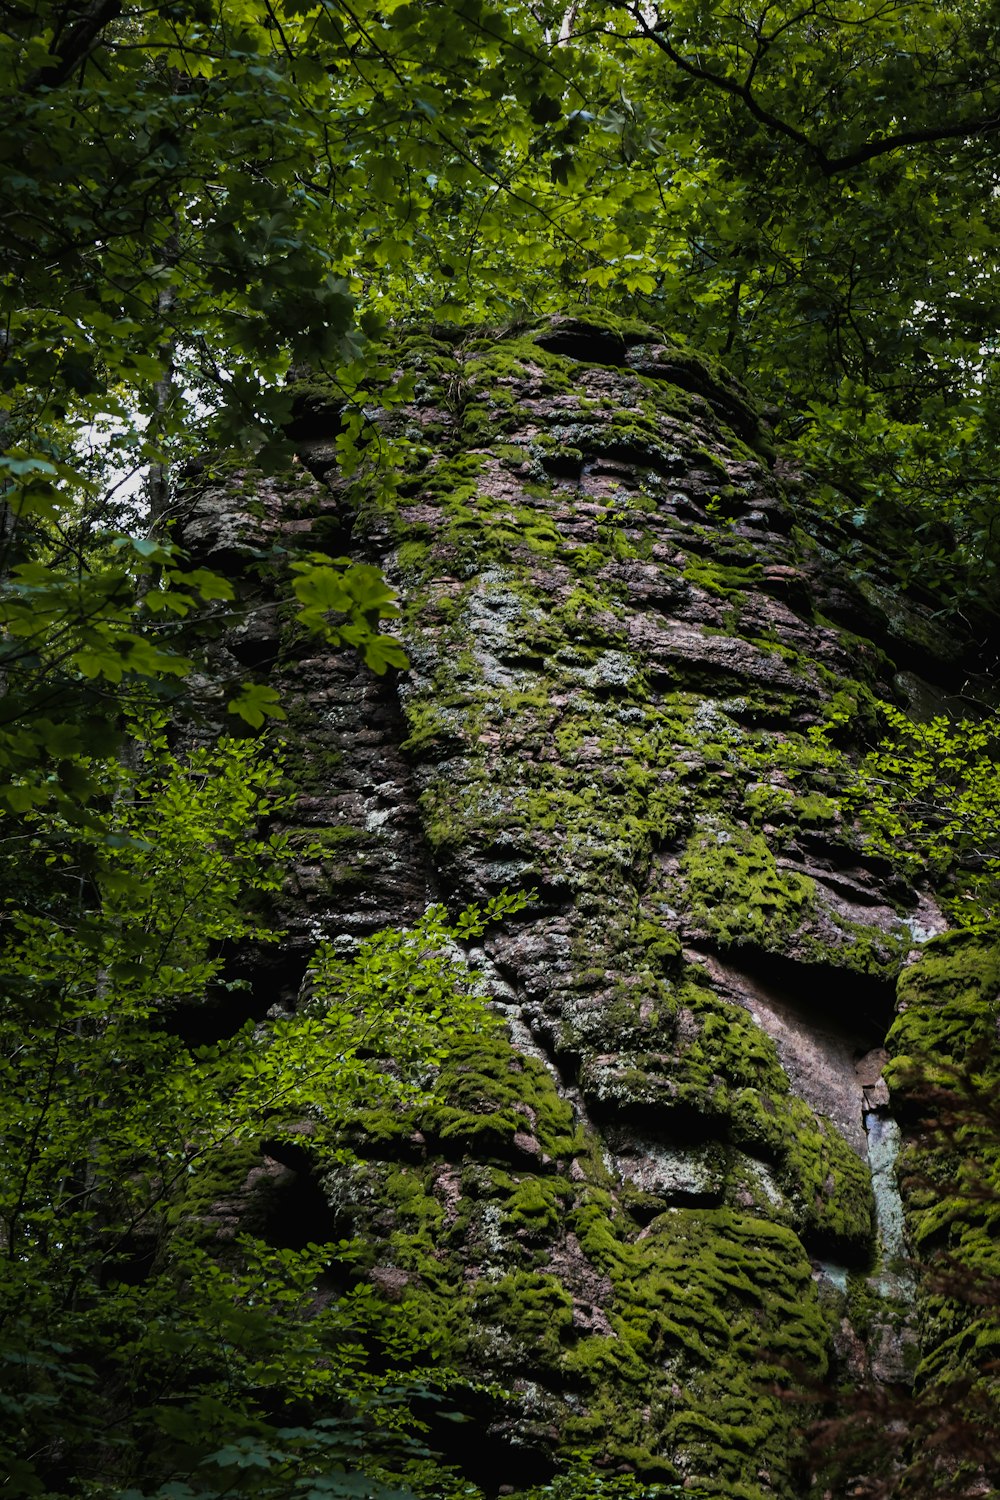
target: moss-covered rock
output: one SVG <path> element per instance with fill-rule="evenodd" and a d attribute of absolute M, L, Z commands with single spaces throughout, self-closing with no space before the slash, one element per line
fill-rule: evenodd
<path fill-rule="evenodd" d="M 997 1318 L 997 1290 L 1000 1284 L 1000 1054 L 997 1043 L 1000 1022 L 1000 930 L 953 932 L 928 944 L 919 961 L 905 971 L 899 986 L 899 1014 L 887 1040 L 893 1058 L 886 1075 L 906 1130 L 900 1165 L 910 1238 L 923 1273 L 920 1355 L 915 1377 L 921 1398 L 920 1423 L 935 1442 L 950 1423 L 968 1422 L 984 1434 L 1000 1434 L 1000 1402 L 995 1374 L 1000 1335 Z M 1000 1464 L 986 1465 L 994 1485 L 1000 1485 Z"/>
<path fill-rule="evenodd" d="M 295 522 L 300 545 L 327 526 L 397 584 L 410 670 L 385 689 L 288 641 L 274 679 L 290 696 L 305 856 L 288 920 L 294 941 L 356 934 L 439 895 L 457 908 L 507 887 L 536 892 L 530 911 L 483 942 L 485 986 L 509 1023 L 452 1054 L 420 1111 L 361 1110 L 348 1132 L 358 1160 L 316 1162 L 339 1221 L 362 1238 L 372 1286 L 390 1287 L 451 1362 L 510 1387 L 513 1404 L 487 1420 L 539 1470 L 576 1452 L 703 1495 L 797 1497 L 802 1411 L 775 1392 L 828 1371 L 836 1330 L 850 1323 L 849 1272 L 875 1301 L 879 1239 L 860 1124 L 866 1096 L 853 1064 L 883 1041 L 889 990 L 914 940 L 945 925 L 889 862 L 867 859 L 839 797 L 847 755 L 877 729 L 877 699 L 893 696 L 894 648 L 904 637 L 908 667 L 944 646 L 898 610 L 884 629 L 873 602 L 839 578 L 775 475 L 753 402 L 733 379 L 651 325 L 584 311 L 501 335 L 407 334 L 390 351 L 401 399 L 369 417 L 394 456 L 393 482 L 375 487 L 330 469 L 337 402 L 311 387 L 299 405 L 301 457 L 326 481 L 323 498 Z M 991 959 L 945 942 L 905 975 L 892 1078 L 905 1102 L 904 1062 L 925 1039 L 945 1055 L 988 1019 Z M 953 1233 L 913 1191 L 916 1239 Z M 828 1109 L 825 1070 L 836 1069 L 851 1120 Z M 847 625 L 856 602 L 870 637 Z M 973 1319 L 954 1337 L 981 1337 Z"/>

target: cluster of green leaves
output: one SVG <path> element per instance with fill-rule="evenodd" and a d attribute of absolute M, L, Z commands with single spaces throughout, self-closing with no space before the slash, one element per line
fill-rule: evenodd
<path fill-rule="evenodd" d="M 361 1103 L 409 1104 L 429 1087 L 450 1040 L 491 1024 L 457 946 L 524 902 L 503 897 L 450 923 L 437 908 L 411 931 L 378 934 L 348 958 L 320 949 L 305 1009 L 261 1029 L 249 1024 L 212 1046 L 191 1047 L 172 1023 L 177 1007 L 208 1003 L 228 985 L 224 957 L 231 944 L 277 937 L 253 910 L 282 880 L 289 846 L 266 825 L 283 808 L 282 769 L 247 739 L 173 756 L 161 722 L 144 719 L 126 757 L 102 766 L 105 820 L 93 831 L 31 808 L 2 848 L 9 891 L 14 866 L 29 877 L 5 903 L 9 935 L 0 953 L 0 1244 L 4 1267 L 0 1297 L 0 1432 L 12 1493 L 186 1496 L 380 1494 L 383 1474 L 423 1455 L 413 1403 L 440 1400 L 453 1376 L 432 1366 L 435 1354 L 350 1271 L 358 1248 L 347 1241 L 276 1249 L 252 1214 L 255 1191 L 267 1193 L 260 1140 L 321 1141 L 344 1156 L 340 1128 Z M 233 1243 L 226 1213 L 250 1227 Z"/>
<path fill-rule="evenodd" d="M 820 503 L 858 537 L 892 526 L 905 587 L 931 584 L 946 607 L 997 601 L 996 486 L 1000 460 L 994 384 L 1000 25 L 980 0 L 932 6 L 870 0 L 548 4 L 503 0 L 19 0 L 0 15 L 0 168 L 6 212 L 0 235 L 0 782 L 0 874 L 12 932 L 0 955 L 5 1043 L 3 1121 L 12 1168 L 4 1186 L 6 1416 L 16 1433 L 15 1485 L 40 1493 L 106 1493 L 117 1485 L 169 1495 L 347 1493 L 373 1428 L 415 1431 L 404 1390 L 421 1355 L 358 1289 L 316 1310 L 315 1284 L 351 1247 L 280 1253 L 247 1241 L 233 1256 L 210 1254 L 215 1162 L 304 1119 L 331 1149 L 359 1091 L 400 1099 L 427 1085 L 454 1029 L 485 1024 L 449 948 L 500 907 L 452 930 L 437 913 L 417 932 L 377 939 L 350 962 L 331 949 L 316 956 L 315 1002 L 293 1018 L 193 1053 L 170 1030 L 170 1009 L 224 982 L 219 944 L 265 937 L 250 907 L 278 878 L 283 846 L 257 831 L 280 797 L 273 771 L 244 744 L 175 761 L 156 710 L 183 691 L 207 638 L 240 610 L 229 581 L 183 555 L 169 529 L 185 503 L 170 475 L 209 446 L 268 467 L 287 460 L 294 372 L 309 365 L 346 406 L 336 449 L 342 472 L 391 484 L 392 453 L 365 406 L 394 376 L 370 359 L 365 340 L 406 317 L 471 325 L 588 301 L 644 313 L 730 363 L 775 409 L 778 435 L 818 481 Z M 890 719 L 894 738 L 864 762 L 852 794 L 874 844 L 957 880 L 956 914 L 970 920 L 997 877 L 994 752 L 987 731 Z M 303 627 L 357 647 L 376 672 L 405 660 L 380 627 L 394 607 L 374 569 L 312 553 L 291 558 L 287 582 Z M 283 710 L 267 682 L 215 683 L 229 709 L 255 730 Z M 423 1461 L 382 1441 L 358 1487 L 370 1493 L 382 1467 Z M 627 1493 L 630 1482 L 588 1476 L 580 1493 Z M 141 728 L 121 708 L 144 703 Z"/>
<path fill-rule="evenodd" d="M 188 562 L 168 536 L 176 505 L 170 472 L 211 445 L 265 464 L 287 461 L 291 448 L 280 437 L 294 398 L 285 379 L 294 365 L 325 369 L 355 408 L 340 440 L 346 465 L 362 427 L 358 362 L 364 336 L 400 305 L 398 280 L 362 296 L 372 268 L 399 267 L 421 222 L 411 190 L 443 155 L 456 162 L 488 150 L 505 128 L 494 107 L 515 37 L 504 7 L 335 5 L 274 7 L 265 0 L 155 4 L 37 0 L 5 9 L 0 24 L 0 158 L 5 204 L 0 282 L 0 626 L 7 701 L 0 764 L 15 809 L 89 789 L 79 759 L 104 753 L 113 737 L 115 687 L 122 681 L 170 694 L 189 673 L 205 631 L 204 615 L 237 608 L 228 580 Z M 387 589 L 369 567 L 313 555 L 295 560 L 289 584 L 304 625 L 358 648 L 375 671 L 404 664 L 402 650 L 378 628 L 393 613 Z M 228 707 L 255 728 L 281 708 L 265 683 L 232 684 Z M 493 82 L 457 105 L 489 60 Z"/>
<path fill-rule="evenodd" d="M 320 1306 L 316 1287 L 350 1271 L 354 1246 L 347 1243 L 293 1251 L 268 1248 L 246 1238 L 236 1245 L 244 1268 L 221 1268 L 216 1256 L 190 1245 L 178 1247 L 169 1270 L 159 1270 L 134 1287 L 108 1274 L 100 1293 L 73 1314 L 56 1299 L 31 1298 L 19 1320 L 5 1320 L 0 1345 L 0 1397 L 6 1482 L 12 1494 L 154 1500 L 221 1500 L 221 1496 L 328 1500 L 333 1497 L 412 1500 L 398 1477 L 429 1456 L 415 1408 L 442 1404 L 458 1377 L 438 1364 L 424 1341 L 408 1337 L 402 1319 L 391 1319 L 362 1283 Z M 54 1318 L 55 1334 L 41 1333 L 30 1317 L 42 1312 Z"/>
<path fill-rule="evenodd" d="M 875 527 L 893 529 L 903 585 L 934 585 L 946 608 L 994 597 L 996 476 L 1000 469 L 992 381 L 997 197 L 991 147 L 1000 96 L 1000 36 L 992 13 L 970 0 L 948 6 L 679 2 L 662 11 L 595 0 L 567 8 L 466 0 L 315 5 L 254 0 L 157 4 L 27 0 L 0 24 L 0 161 L 9 200 L 0 291 L 0 488 L 5 509 L 0 607 L 13 732 L 0 749 L 17 807 L 55 794 L 83 753 L 109 738 L 108 690 L 123 678 L 177 693 L 210 615 L 237 608 L 228 584 L 171 547 L 169 467 L 214 445 L 265 464 L 283 460 L 295 371 L 310 365 L 346 403 L 337 456 L 348 473 L 366 453 L 393 460 L 365 410 L 368 389 L 392 383 L 366 350 L 366 336 L 402 317 L 467 323 L 562 308 L 577 296 L 650 313 L 741 372 L 776 410 L 779 435 L 818 482 L 815 493 L 860 542 Z M 339 559 L 295 559 L 289 583 L 305 621 L 359 647 L 376 671 L 405 660 L 377 623 L 393 614 L 383 584 Z M 254 728 L 281 709 L 267 683 L 232 684 L 224 700 Z M 128 475 L 149 470 L 149 508 L 138 507 Z"/>
<path fill-rule="evenodd" d="M 994 396 L 997 204 L 994 141 L 1000 117 L 1000 33 L 993 12 L 973 2 L 934 7 L 852 1 L 844 5 L 678 0 L 668 6 L 584 6 L 575 14 L 578 29 L 603 25 L 600 94 L 591 89 L 591 108 L 606 130 L 614 111 L 623 121 L 616 152 L 589 166 L 588 192 L 602 191 L 623 258 L 643 256 L 655 286 L 644 300 L 704 352 L 716 352 L 774 409 L 777 434 L 826 489 L 821 498 L 863 531 L 896 520 L 903 582 L 935 584 L 957 608 L 972 598 L 996 600 L 996 425 Z M 596 263 L 587 273 L 593 284 L 620 289 L 620 276 Z M 629 202 L 626 183 L 640 189 Z"/>
<path fill-rule="evenodd" d="M 530 50 L 544 35 L 526 7 L 459 0 L 427 6 L 393 3 L 270 4 L 267 0 L 78 5 L 72 0 L 36 0 L 7 13 L 0 34 L 4 168 L 12 210 L 5 223 L 3 384 L 16 460 L 46 461 L 56 419 L 77 430 L 101 420 L 123 460 L 158 463 L 206 432 L 198 408 L 208 406 L 215 440 L 229 452 L 261 447 L 291 411 L 284 377 L 296 363 L 334 370 L 358 355 L 364 335 L 407 304 L 409 286 L 454 275 L 460 204 L 467 187 L 487 185 L 495 201 L 472 206 L 481 238 L 466 243 L 469 254 L 503 229 L 509 157 L 528 148 L 543 91 L 544 59 Z"/>
<path fill-rule="evenodd" d="M 94 818 L 93 797 L 102 783 L 94 768 L 115 753 L 121 738 L 120 693 L 153 703 L 177 699 L 205 644 L 239 614 L 231 581 L 210 569 L 191 566 L 180 549 L 169 542 L 112 533 L 67 536 L 66 517 L 27 515 L 11 490 L 6 498 L 17 514 L 17 529 L 0 563 L 0 669 L 5 689 L 0 717 L 0 801 L 15 813 L 46 806 L 83 821 Z M 291 586 L 300 627 L 331 642 L 352 644 L 376 673 L 406 663 L 401 646 L 378 626 L 398 613 L 381 575 L 372 566 L 312 553 L 291 563 Z M 276 693 L 265 684 L 245 678 L 211 685 L 215 695 L 229 687 L 228 710 L 253 727 L 284 716 Z"/>
<path fill-rule="evenodd" d="M 849 783 L 846 800 L 859 818 L 868 846 L 917 872 L 928 871 L 948 894 L 948 914 L 959 927 L 981 927 L 996 921 L 1000 889 L 1000 760 L 995 722 L 954 721 L 942 715 L 917 723 L 890 705 L 881 705 L 888 731 L 885 739 L 858 764 Z"/>

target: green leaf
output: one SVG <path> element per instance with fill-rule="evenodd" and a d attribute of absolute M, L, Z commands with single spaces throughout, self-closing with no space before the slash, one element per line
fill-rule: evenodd
<path fill-rule="evenodd" d="M 392 637 L 376 634 L 366 640 L 363 647 L 363 655 L 366 664 L 379 675 L 383 675 L 389 668 L 405 669 L 410 665 L 402 645 Z"/>
<path fill-rule="evenodd" d="M 267 719 L 284 720 L 287 716 L 281 705 L 279 691 L 265 684 L 248 683 L 241 686 L 239 694 L 227 703 L 227 711 L 239 717 L 252 727 L 260 728 Z"/>

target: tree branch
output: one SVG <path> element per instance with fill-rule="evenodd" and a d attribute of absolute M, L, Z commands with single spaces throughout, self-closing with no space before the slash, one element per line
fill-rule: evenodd
<path fill-rule="evenodd" d="M 69 29 L 64 39 L 58 38 L 54 43 L 55 60 L 29 78 L 23 88 L 23 93 L 34 93 L 43 88 L 53 88 L 61 86 L 77 66 L 86 60 L 100 34 L 122 11 L 122 0 L 93 0 Z"/>
<path fill-rule="evenodd" d="M 680 71 L 741 101 L 753 117 L 767 129 L 792 141 L 806 151 L 824 176 L 829 177 L 848 172 L 871 160 L 910 147 L 972 136 L 991 134 L 1000 130 L 1000 113 L 968 120 L 900 132 L 868 141 L 854 150 L 839 156 L 830 156 L 803 131 L 762 106 L 754 95 L 750 86 L 753 68 L 749 80 L 742 82 L 704 67 L 681 54 L 669 40 L 667 22 L 650 26 L 639 11 L 632 11 L 643 37 L 651 41 Z"/>

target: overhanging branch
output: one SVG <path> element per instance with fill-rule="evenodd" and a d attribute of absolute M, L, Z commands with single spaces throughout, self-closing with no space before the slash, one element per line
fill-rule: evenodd
<path fill-rule="evenodd" d="M 671 42 L 667 23 L 649 24 L 637 9 L 632 12 L 643 37 L 651 42 L 683 73 L 741 101 L 753 118 L 773 133 L 790 140 L 807 152 L 824 176 L 830 177 L 851 171 L 871 160 L 908 148 L 948 140 L 987 135 L 1000 131 L 1000 113 L 896 133 L 868 141 L 855 149 L 838 156 L 831 156 L 803 131 L 761 105 L 752 90 L 750 79 L 741 82 L 724 74 L 714 72 L 680 53 Z"/>

